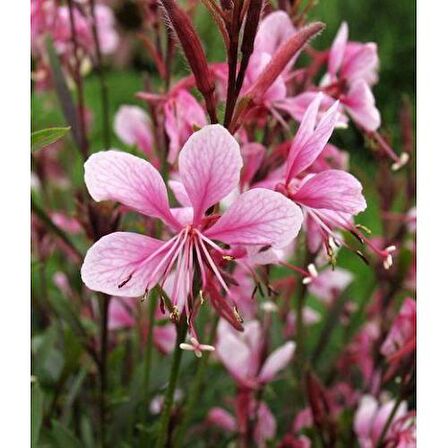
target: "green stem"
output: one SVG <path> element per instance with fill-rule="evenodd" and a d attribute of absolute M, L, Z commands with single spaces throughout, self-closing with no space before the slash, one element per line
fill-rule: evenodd
<path fill-rule="evenodd" d="M 204 377 L 211 352 L 204 352 L 203 357 L 198 360 L 196 372 L 189 393 L 185 408 L 183 419 L 174 436 L 174 448 L 179 448 L 182 446 L 187 428 L 190 422 L 199 397 L 202 391 Z M 207 343 L 212 345 L 215 339 L 219 318 L 220 317 L 216 316 Z"/>
<path fill-rule="evenodd" d="M 54 224 L 52 220 L 42 208 L 37 204 L 32 194 L 31 199 L 31 205 L 33 213 L 45 224 L 47 228 L 51 231 L 65 243 L 72 250 L 74 254 L 79 260 L 83 260 L 83 255 L 76 247 L 64 231 Z"/>
<path fill-rule="evenodd" d="M 100 365 L 100 428 L 101 446 L 105 447 L 106 427 L 106 416 L 107 406 L 106 399 L 108 384 L 107 378 L 108 344 L 108 320 L 109 312 L 110 296 L 101 293 L 101 342 Z"/>
<path fill-rule="evenodd" d="M 164 448 L 167 440 L 172 405 L 173 403 L 175 389 L 179 372 L 181 359 L 183 352 L 179 345 L 184 341 L 188 327 L 185 314 L 183 314 L 180 323 L 176 325 L 177 333 L 176 343 L 170 375 L 169 382 L 164 398 L 163 409 L 161 417 L 157 440 L 155 448 Z"/>
<path fill-rule="evenodd" d="M 145 353 L 144 368 L 144 389 L 145 403 L 149 398 L 149 393 L 150 377 L 152 360 L 153 338 L 153 330 L 155 318 L 155 312 L 157 304 L 157 294 L 154 288 L 149 298 L 148 309 L 148 333 L 146 343 Z"/>

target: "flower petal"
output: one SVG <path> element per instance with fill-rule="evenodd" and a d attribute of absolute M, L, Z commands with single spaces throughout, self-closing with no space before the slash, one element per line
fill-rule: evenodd
<path fill-rule="evenodd" d="M 85 182 L 88 190 L 92 197 L 97 201 L 110 200 L 119 202 L 143 214 L 160 218 L 175 228 L 180 227 L 169 210 L 167 191 L 161 175 L 150 163 L 140 158 L 127 153 L 113 150 L 96 153 L 90 156 L 85 165 Z"/>
<path fill-rule="evenodd" d="M 138 234 L 127 232 L 117 232 L 105 236 L 96 242 L 87 252 L 81 271 L 81 277 L 86 286 L 92 290 L 116 296 L 138 297 L 144 294 L 147 288 L 151 288 L 155 282 L 148 283 L 151 276 L 155 277 L 154 271 L 166 251 L 161 252 L 149 261 L 144 261 L 163 245 L 162 241 Z"/>
<path fill-rule="evenodd" d="M 328 66 L 328 70 L 331 75 L 335 76 L 341 65 L 343 59 L 346 46 L 348 38 L 348 26 L 346 22 L 343 22 L 340 27 L 338 31 L 331 47 L 329 58 Z"/>
<path fill-rule="evenodd" d="M 366 209 L 366 202 L 362 193 L 362 186 L 358 180 L 350 174 L 340 170 L 327 170 L 312 176 L 303 182 L 297 191 L 294 195 L 294 200 L 304 206 L 316 209 L 324 209 L 347 213 L 354 215 Z"/>
<path fill-rule="evenodd" d="M 208 208 L 222 199 L 238 185 L 242 166 L 242 159 L 238 143 L 226 129 L 220 125 L 209 125 L 196 132 L 188 139 L 179 155 L 179 170 L 182 182 L 187 192 L 195 212 L 195 222 L 198 222 Z"/>
<path fill-rule="evenodd" d="M 322 98 L 319 94 L 313 101 L 308 108 L 298 132 L 293 142 L 288 156 L 287 167 L 287 181 L 298 175 L 311 165 L 321 153 L 330 138 L 338 119 L 338 113 L 339 101 L 335 102 L 322 117 L 314 130 L 312 128 L 316 120 L 316 114 Z"/>
<path fill-rule="evenodd" d="M 148 116 L 144 110 L 137 106 L 122 105 L 119 109 L 114 119 L 114 129 L 119 138 L 126 144 L 131 146 L 135 145 L 144 152 L 149 155 L 152 153 L 152 136 L 150 130 L 150 124 Z"/>
<path fill-rule="evenodd" d="M 297 236 L 301 226 L 303 218 L 300 208 L 280 193 L 261 188 L 255 188 L 244 193 L 237 199 L 214 225 L 203 233 L 209 237 L 223 242 L 227 244 L 260 245 L 268 245 L 276 247 L 283 247 L 290 241 Z"/>
<path fill-rule="evenodd" d="M 354 121 L 363 128 L 368 131 L 374 131 L 378 129 L 381 123 L 381 119 L 380 114 L 375 105 L 375 99 L 371 90 L 366 82 L 362 80 L 359 80 L 353 83 L 347 95 L 343 102 L 348 112 Z"/>
<path fill-rule="evenodd" d="M 264 383 L 267 383 L 273 380 L 276 374 L 281 370 L 286 367 L 292 358 L 293 354 L 295 350 L 295 342 L 289 341 L 274 351 L 266 360 L 262 368 L 259 376 L 259 380 Z"/>

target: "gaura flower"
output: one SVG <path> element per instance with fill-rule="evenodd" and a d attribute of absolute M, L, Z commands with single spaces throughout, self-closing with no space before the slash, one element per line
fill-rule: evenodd
<path fill-rule="evenodd" d="M 323 151 L 333 131 L 337 121 L 338 102 L 334 103 L 318 120 L 318 113 L 323 96 L 320 92 L 306 110 L 298 131 L 291 144 L 281 182 L 277 184 L 276 188 L 302 207 L 305 216 L 307 229 L 313 227 L 319 231 L 330 258 L 334 254 L 335 246 L 348 245 L 334 232 L 337 228 L 349 231 L 361 241 L 369 246 L 383 261 L 384 266 L 387 270 L 392 264 L 392 258 L 391 254 L 395 249 L 394 245 L 383 250 L 379 248 L 362 235 L 352 223 L 352 217 L 366 209 L 366 202 L 362 193 L 362 185 L 354 176 L 342 170 L 330 169 L 314 173 L 306 173 L 308 169 Z"/>
<path fill-rule="evenodd" d="M 239 145 L 226 129 L 219 125 L 208 125 L 192 135 L 181 150 L 179 158 L 179 174 L 191 206 L 180 210 L 170 209 L 166 187 L 160 174 L 149 162 L 129 154 L 113 150 L 93 154 L 85 164 L 85 181 L 89 192 L 96 201 L 110 200 L 118 202 L 144 215 L 161 219 L 174 234 L 167 242 L 140 234 L 128 232 L 117 232 L 104 236 L 88 250 L 81 271 L 82 280 L 91 289 L 112 295 L 137 297 L 144 295 L 157 284 L 163 287 L 170 273 L 174 272 L 170 299 L 177 312 L 181 312 L 186 306 L 187 317 L 191 312 L 193 278 L 196 273 L 200 281 L 202 290 L 209 288 L 211 295 L 219 294 L 214 282 L 229 296 L 229 289 L 214 258 L 225 251 L 217 244 L 282 247 L 297 236 L 302 220 L 300 208 L 279 193 L 259 188 L 246 191 L 220 216 L 205 214 L 208 210 L 226 196 L 238 185 L 242 163 Z"/>
<path fill-rule="evenodd" d="M 263 359 L 264 340 L 260 323 L 257 321 L 251 321 L 246 323 L 244 333 L 238 333 L 223 320 L 221 320 L 218 329 L 218 339 L 216 347 L 216 352 L 219 358 L 229 372 L 240 387 L 251 389 L 255 389 L 274 380 L 279 371 L 285 368 L 291 360 L 295 350 L 295 343 L 290 340 L 273 352 L 265 359 Z"/>
<path fill-rule="evenodd" d="M 366 395 L 362 397 L 354 418 L 354 429 L 359 441 L 361 448 L 370 448 L 375 447 L 380 437 L 384 427 L 388 420 L 394 407 L 395 401 L 391 400 L 383 404 L 379 403 L 372 395 Z M 392 425 L 406 415 L 407 407 L 406 402 L 402 402 L 398 407 L 392 421 Z M 390 426 L 386 434 L 386 439 L 391 432 Z"/>

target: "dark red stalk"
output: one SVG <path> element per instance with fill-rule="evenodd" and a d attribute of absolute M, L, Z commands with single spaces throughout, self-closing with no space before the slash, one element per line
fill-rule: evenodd
<path fill-rule="evenodd" d="M 248 67 L 249 61 L 254 49 L 254 44 L 263 5 L 263 0 L 249 0 L 249 4 L 244 31 L 241 47 L 242 58 L 236 83 L 235 94 L 235 100 L 236 100 L 242 87 L 247 67 Z"/>
<path fill-rule="evenodd" d="M 226 105 L 224 123 L 224 127 L 229 127 L 233 115 L 233 111 L 236 103 L 235 91 L 236 93 L 236 82 L 238 59 L 239 36 L 241 24 L 240 17 L 242 4 L 242 0 L 235 0 L 233 7 L 231 24 L 227 27 L 230 41 L 227 55 L 228 63 L 228 73 L 227 90 Z"/>
<path fill-rule="evenodd" d="M 174 0 L 160 0 L 165 9 L 167 17 L 172 25 L 192 71 L 196 81 L 196 85 L 198 89 L 204 97 L 208 114 L 212 123 L 217 123 L 216 108 L 216 103 L 214 93 L 215 88 L 213 78 L 208 66 L 204 50 L 197 34 L 188 15 L 178 6 Z"/>
<path fill-rule="evenodd" d="M 79 56 L 79 48 L 77 39 L 74 15 L 73 10 L 73 0 L 68 0 L 69 15 L 71 34 L 71 38 L 73 46 L 73 54 L 75 63 L 74 72 L 74 79 L 77 91 L 78 107 L 77 120 L 79 123 L 79 129 L 80 149 L 85 160 L 88 156 L 89 146 L 85 121 L 85 105 L 83 85 L 83 80 L 81 74 L 81 62 Z"/>

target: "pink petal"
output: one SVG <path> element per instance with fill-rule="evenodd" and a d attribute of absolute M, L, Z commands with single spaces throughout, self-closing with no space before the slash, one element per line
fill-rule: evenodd
<path fill-rule="evenodd" d="M 242 166 L 242 159 L 238 143 L 226 129 L 220 125 L 209 125 L 194 133 L 186 142 L 179 156 L 179 171 L 182 182 L 187 192 L 195 212 L 195 221 L 200 220 L 208 208 L 221 200 L 227 195 L 238 185 Z"/>
<path fill-rule="evenodd" d="M 227 431 L 232 432 L 236 431 L 236 422 L 234 417 L 227 411 L 221 408 L 215 407 L 209 411 L 207 419 L 209 422 Z"/>
<path fill-rule="evenodd" d="M 282 346 L 274 351 L 266 360 L 263 366 L 259 376 L 259 380 L 264 383 L 271 382 L 279 371 L 286 367 L 291 360 L 295 350 L 295 342 L 289 341 Z"/>
<path fill-rule="evenodd" d="M 310 177 L 304 181 L 294 195 L 294 200 L 307 207 L 318 209 L 325 209 L 347 213 L 354 215 L 366 209 L 366 203 L 362 193 L 362 186 L 358 180 L 350 174 L 340 170 L 327 170 Z"/>
<path fill-rule="evenodd" d="M 210 238 L 216 239 L 227 244 L 258 245 L 270 245 L 276 247 L 284 247 L 298 234 L 303 220 L 302 212 L 299 207 L 280 193 L 261 188 L 255 188 L 244 193 L 237 199 L 214 225 L 204 233 Z"/>
<path fill-rule="evenodd" d="M 287 181 L 298 175 L 311 165 L 321 153 L 328 141 L 333 131 L 337 121 L 339 103 L 335 102 L 322 117 L 314 130 L 312 128 L 316 120 L 316 114 L 322 98 L 319 94 L 313 101 L 308 108 L 298 132 L 293 142 L 288 156 L 287 167 Z"/>
<path fill-rule="evenodd" d="M 92 154 L 85 164 L 85 182 L 88 190 L 92 197 L 97 201 L 110 200 L 119 202 L 143 214 L 160 218 L 175 228 L 179 227 L 169 209 L 167 191 L 161 175 L 150 163 L 140 158 L 127 153 L 113 150 Z"/>
<path fill-rule="evenodd" d="M 247 376 L 250 357 L 251 354 L 248 347 L 236 336 L 231 331 L 219 335 L 218 343 L 216 345 L 216 352 L 218 357 L 232 376 L 238 381 L 242 383 L 245 383 Z"/>
<path fill-rule="evenodd" d="M 268 407 L 264 402 L 258 404 L 257 423 L 254 436 L 255 440 L 260 447 L 265 446 L 267 440 L 272 440 L 275 436 L 277 425 L 275 419 L 272 413 Z"/>
<path fill-rule="evenodd" d="M 137 297 L 142 296 L 147 288 L 151 288 L 157 281 L 148 282 L 156 267 L 163 257 L 164 252 L 158 254 L 150 261 L 145 260 L 163 245 L 162 241 L 138 234 L 127 232 L 117 232 L 105 236 L 96 242 L 87 252 L 81 271 L 81 277 L 86 286 L 92 290 L 118 296 Z"/>
<path fill-rule="evenodd" d="M 341 77 L 354 81 L 359 78 L 363 79 L 367 82 L 372 79 L 372 73 L 375 74 L 379 63 L 378 59 L 377 46 L 375 43 L 367 43 L 369 44 L 364 44 L 345 61 L 341 70 Z"/>
<path fill-rule="evenodd" d="M 368 131 L 374 131 L 378 129 L 381 123 L 380 113 L 379 112 L 375 105 L 375 99 L 372 92 L 366 82 L 362 80 L 359 80 L 353 83 L 347 95 L 343 102 L 348 112 L 354 121 L 363 128 Z"/>
<path fill-rule="evenodd" d="M 241 175 L 241 183 L 245 185 L 249 185 L 253 179 L 256 173 L 260 167 L 263 161 L 266 154 L 266 148 L 262 145 L 258 143 L 248 143 L 241 147 L 242 156 L 244 164 L 243 169 Z"/>
<path fill-rule="evenodd" d="M 191 202 L 186 191 L 184 186 L 183 186 L 182 182 L 175 180 L 170 180 L 169 179 L 168 184 L 174 195 L 179 204 L 184 207 L 191 207 Z"/>
<path fill-rule="evenodd" d="M 149 118 L 145 111 L 139 107 L 135 106 L 127 106 L 125 105 L 120 107 L 114 119 L 114 129 L 119 138 L 126 144 L 130 146 L 134 145 L 140 148 L 144 152 L 149 155 L 152 151 L 152 136 L 150 130 L 150 125 Z"/>
<path fill-rule="evenodd" d="M 281 45 L 283 43 L 291 37 L 296 31 L 296 30 L 288 14 L 283 11 L 275 11 L 265 17 L 261 22 L 255 39 L 254 48 L 254 53 L 263 52 L 273 56 Z M 287 68 L 288 71 L 294 64 L 295 59 L 292 59 Z"/>
<path fill-rule="evenodd" d="M 353 275 L 350 271 L 340 268 L 328 268 L 321 272 L 320 272 L 318 277 L 312 281 L 309 287 L 309 291 L 314 295 L 323 301 L 328 303 L 337 298 L 342 291 L 346 289 L 349 284 L 353 281 Z"/>
<path fill-rule="evenodd" d="M 108 312 L 109 314 L 108 328 L 111 330 L 117 330 L 122 328 L 131 327 L 134 325 L 135 321 L 131 311 L 132 307 L 136 303 L 136 299 L 132 298 L 112 297 L 110 303 Z"/>
<path fill-rule="evenodd" d="M 346 22 L 343 22 L 340 27 L 333 42 L 330 52 L 328 66 L 328 70 L 331 75 L 335 76 L 339 69 L 341 65 L 343 59 L 348 38 L 348 27 Z"/>
<path fill-rule="evenodd" d="M 373 421 L 378 410 L 378 404 L 376 400 L 372 395 L 366 395 L 361 398 L 360 404 L 356 412 L 354 419 L 354 429 L 359 439 L 369 439 L 372 425 Z"/>

